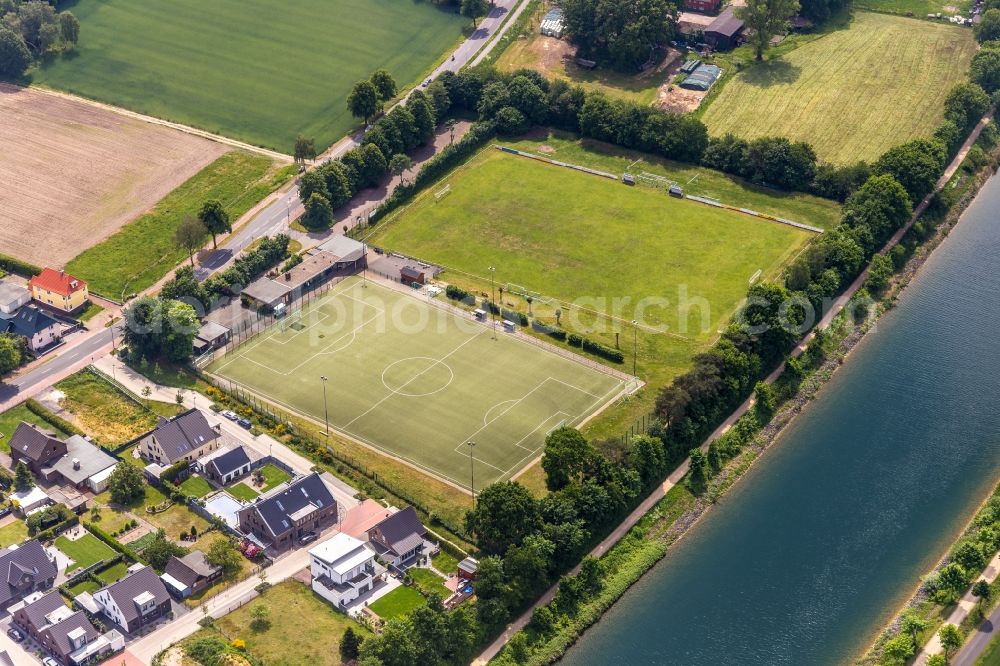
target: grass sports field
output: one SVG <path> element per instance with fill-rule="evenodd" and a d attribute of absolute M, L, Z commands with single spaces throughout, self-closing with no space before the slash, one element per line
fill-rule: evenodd
<path fill-rule="evenodd" d="M 538 455 L 548 431 L 562 424 L 575 424 L 615 397 L 624 387 L 622 380 L 499 331 L 495 340 L 490 328 L 407 294 L 351 277 L 305 307 L 300 320 L 276 326 L 208 366 L 209 372 L 322 422 L 325 414 L 321 376 L 328 376 L 327 399 L 331 427 L 468 488 L 471 474 L 467 441 L 475 441 L 476 487 L 513 475 Z"/>
<path fill-rule="evenodd" d="M 316 138 L 317 148 L 325 148 L 345 134 L 355 124 L 344 103 L 353 84 L 381 66 L 389 70 L 400 85 L 413 85 L 459 38 L 468 21 L 431 3 L 408 0 L 299 0 L 289 3 L 264 0 L 161 0 L 157 2 L 135 2 L 128 0 L 79 0 L 70 7 L 81 23 L 80 42 L 72 57 L 59 58 L 32 73 L 35 82 L 290 153 L 297 134 Z"/>
<path fill-rule="evenodd" d="M 703 118 L 713 136 L 731 132 L 748 139 L 775 134 L 812 143 L 821 162 L 848 163 L 861 159 L 873 162 L 887 149 L 914 138 L 929 136 L 943 117 L 943 100 L 952 86 L 964 79 L 976 45 L 971 31 L 965 28 L 894 16 L 857 12 L 848 29 L 835 31 L 775 59 L 756 64 L 735 75 L 705 111 Z"/>
<path fill-rule="evenodd" d="M 475 285 L 489 289 L 489 266 L 495 266 L 497 284 L 512 283 L 574 305 L 564 318 L 570 329 L 577 311 L 598 311 L 628 322 L 638 314 L 644 325 L 696 340 L 712 339 L 745 295 L 749 280 L 757 273 L 765 278 L 775 275 L 814 234 L 784 225 L 690 201 L 670 198 L 661 190 L 646 186 L 627 187 L 617 182 L 487 148 L 396 216 L 377 226 L 371 243 L 446 266 L 445 280 L 461 282 L 465 276 L 480 276 Z M 707 305 L 679 312 L 677 307 L 684 295 Z M 451 193 L 437 201 L 434 194 L 450 183 Z M 669 299 L 668 306 L 650 299 Z"/>

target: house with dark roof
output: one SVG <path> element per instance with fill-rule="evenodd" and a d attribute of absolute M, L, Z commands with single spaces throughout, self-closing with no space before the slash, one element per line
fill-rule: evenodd
<path fill-rule="evenodd" d="M 216 453 L 199 460 L 198 465 L 203 475 L 220 485 L 226 485 L 250 473 L 251 469 L 251 460 L 245 449 L 241 445 L 229 450 Z"/>
<path fill-rule="evenodd" d="M 43 467 L 67 453 L 67 444 L 61 440 L 52 432 L 22 421 L 17 427 L 9 442 L 12 468 L 20 462 L 24 462 L 37 477 L 41 475 Z"/>
<path fill-rule="evenodd" d="M 171 598 L 163 582 L 151 567 L 146 566 L 134 571 L 124 578 L 93 593 L 93 600 L 108 619 L 127 633 L 131 633 L 164 617 L 171 611 Z"/>
<path fill-rule="evenodd" d="M 4 608 L 34 592 L 51 589 L 57 574 L 57 567 L 38 540 L 32 540 L 18 546 L 10 548 L 0 553 L 0 604 L 0 608 Z"/>
<path fill-rule="evenodd" d="M 728 7 L 704 30 L 704 38 L 706 43 L 713 48 L 719 50 L 727 50 L 737 47 L 743 40 L 744 22 L 735 15 L 732 7 Z"/>
<path fill-rule="evenodd" d="M 182 557 L 171 556 L 161 577 L 166 586 L 180 597 L 184 598 L 208 588 L 221 578 L 223 572 L 222 568 L 207 561 L 204 553 L 198 550 L 194 550 Z"/>
<path fill-rule="evenodd" d="M 196 409 L 190 409 L 170 419 L 160 417 L 156 428 L 141 437 L 138 448 L 143 457 L 162 466 L 169 466 L 184 460 L 192 462 L 219 448 L 222 444 L 221 426 L 218 422 L 211 424 L 204 413 Z"/>
<path fill-rule="evenodd" d="M 89 294 L 87 283 L 64 272 L 49 268 L 45 268 L 40 274 L 31 278 L 28 283 L 28 287 L 32 294 L 33 299 L 51 308 L 65 312 L 74 312 L 83 308 L 89 299 Z"/>
<path fill-rule="evenodd" d="M 62 334 L 62 328 L 58 321 L 44 312 L 34 307 L 26 306 L 19 309 L 12 317 L 0 320 L 0 331 L 8 332 L 26 338 L 29 350 L 36 354 L 47 350 L 61 342 Z"/>
<path fill-rule="evenodd" d="M 255 536 L 263 544 L 280 551 L 310 532 L 317 532 L 337 522 L 338 510 L 336 500 L 317 472 L 296 479 L 259 497 L 251 504 L 238 511 L 239 529 L 246 534 Z"/>
<path fill-rule="evenodd" d="M 67 666 L 82 664 L 86 662 L 93 656 L 110 649 L 107 642 L 101 641 L 101 636 L 91 623 L 83 611 L 76 611 L 61 621 L 45 628 L 42 632 L 41 643 L 42 647 L 52 655 L 58 662 Z"/>
<path fill-rule="evenodd" d="M 422 552 L 426 530 L 420 521 L 413 506 L 410 506 L 387 517 L 368 530 L 368 538 L 378 555 L 384 560 L 397 567 L 418 555 Z"/>
<path fill-rule="evenodd" d="M 60 593 L 55 590 L 45 593 L 37 592 L 25 598 L 25 603 L 13 613 L 12 620 L 27 636 L 40 643 L 42 639 L 42 630 L 70 616 L 73 612 L 65 603 Z"/>

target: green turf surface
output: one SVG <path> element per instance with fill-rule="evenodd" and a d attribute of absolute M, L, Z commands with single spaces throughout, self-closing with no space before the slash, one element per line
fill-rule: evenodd
<path fill-rule="evenodd" d="M 467 20 L 427 2 L 403 0 L 298 0 L 290 4 L 261 0 L 162 0 L 158 2 L 134 2 L 127 0 L 79 0 L 71 6 L 81 25 L 79 45 L 70 57 L 57 58 L 33 72 L 34 81 L 113 104 L 198 127 L 291 154 L 296 135 L 315 137 L 317 148 L 324 149 L 356 125 L 345 106 L 352 84 L 384 66 L 402 86 L 414 84 L 459 40 Z"/>
<path fill-rule="evenodd" d="M 323 422 L 324 402 L 320 376 L 329 376 L 327 391 L 331 426 L 461 485 L 470 485 L 470 461 L 466 441 L 475 441 L 476 487 L 514 474 L 537 455 L 549 430 L 561 424 L 575 424 L 620 392 L 623 382 L 601 371 L 500 332 L 494 341 L 489 328 L 405 293 L 352 277 L 310 303 L 296 327 L 274 327 L 209 366 L 207 371 Z"/>
<path fill-rule="evenodd" d="M 66 568 L 69 570 L 88 567 L 100 561 L 112 558 L 116 555 L 115 551 L 92 535 L 88 533 L 76 540 L 71 540 L 64 536 L 57 538 L 55 542 L 56 548 L 62 552 L 74 562 Z"/>
<path fill-rule="evenodd" d="M 128 564 L 125 562 L 119 562 L 94 574 L 106 585 L 113 583 L 125 577 L 128 573 Z"/>
<path fill-rule="evenodd" d="M 627 172 L 638 174 L 643 172 L 663 177 L 680 184 L 686 194 L 711 198 L 736 207 L 745 208 L 826 229 L 839 225 L 842 212 L 839 204 L 832 200 L 797 192 L 784 192 L 759 186 L 721 172 L 696 165 L 668 160 L 644 153 L 589 139 L 581 139 L 570 133 L 553 130 L 544 133 L 534 132 L 521 139 L 502 141 L 503 145 L 534 154 L 543 154 L 551 158 L 616 174 Z M 639 186 L 647 186 L 641 180 Z"/>
<path fill-rule="evenodd" d="M 180 490 L 189 496 L 193 496 L 200 499 L 214 490 L 213 486 L 203 477 L 193 475 L 180 484 Z"/>
<path fill-rule="evenodd" d="M 386 621 L 406 615 L 425 604 L 426 600 L 415 588 L 404 586 L 400 586 L 369 605 L 370 609 Z"/>
<path fill-rule="evenodd" d="M 123 294 L 137 293 L 153 284 L 178 264 L 189 259 L 187 251 L 178 247 L 173 238 L 174 232 L 187 216 L 196 216 L 205 200 L 213 199 L 221 201 L 233 222 L 291 176 L 291 166 L 276 170 L 274 162 L 267 157 L 234 151 L 222 156 L 193 176 L 163 199 L 150 211 L 121 228 L 117 233 L 86 250 L 68 263 L 65 270 L 87 281 L 91 291 L 119 300 Z"/>
<path fill-rule="evenodd" d="M 263 476 L 264 484 L 259 492 L 265 492 L 291 479 L 291 475 L 284 470 L 273 464 L 269 463 L 259 469 Z M 253 476 L 257 473 L 255 472 L 250 476 Z"/>
<path fill-rule="evenodd" d="M 858 11 L 848 29 L 834 31 L 779 58 L 752 65 L 730 79 L 702 116 L 713 136 L 731 132 L 746 138 L 780 135 L 812 144 L 820 160 L 840 164 L 862 160 L 873 161 L 889 148 L 915 138 L 930 136 L 943 117 L 943 99 L 955 84 L 966 79 L 969 62 L 977 46 L 968 28 Z"/>
<path fill-rule="evenodd" d="M 450 596 L 451 592 L 444 584 L 445 581 L 440 576 L 429 569 L 417 567 L 411 567 L 408 572 L 418 590 L 426 596 L 436 593 L 443 600 Z"/>
<path fill-rule="evenodd" d="M 259 494 L 244 482 L 241 482 L 227 488 L 227 492 L 235 498 L 241 500 L 248 502 L 252 502 Z"/>
<path fill-rule="evenodd" d="M 29 536 L 27 527 L 24 521 L 18 519 L 11 522 L 0 529 L 0 548 L 6 548 L 10 546 L 19 544 L 27 540 Z"/>
<path fill-rule="evenodd" d="M 597 311 L 627 323 L 636 317 L 645 328 L 698 340 L 713 338 L 746 293 L 748 282 L 758 270 L 763 277 L 773 276 L 814 234 L 785 225 L 672 197 L 652 188 L 624 186 L 619 182 L 547 164 L 487 148 L 462 169 L 441 181 L 450 183 L 452 193 L 436 201 L 433 188 L 404 211 L 377 227 L 371 243 L 439 264 L 448 269 L 443 279 L 453 280 L 468 275 L 479 276 L 478 285 L 490 289 L 488 266 L 496 266 L 496 282 L 516 284 L 573 306 L 564 306 L 566 323 L 572 327 L 578 312 Z M 705 307 L 678 308 L 683 298 L 698 300 Z"/>

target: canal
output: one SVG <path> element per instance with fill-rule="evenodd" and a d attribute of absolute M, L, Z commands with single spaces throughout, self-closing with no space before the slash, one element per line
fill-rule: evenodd
<path fill-rule="evenodd" d="M 844 665 L 857 658 L 946 549 L 1000 476 L 1000 178 L 993 178 L 901 297 L 896 308 L 881 319 L 818 396 L 739 484 L 566 655 L 563 663 L 573 666 L 620 664 L 665 664 L 717 666 L 728 664 Z"/>

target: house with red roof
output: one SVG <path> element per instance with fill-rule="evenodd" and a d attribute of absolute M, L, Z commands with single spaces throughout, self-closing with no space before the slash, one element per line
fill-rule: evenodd
<path fill-rule="evenodd" d="M 40 274 L 31 278 L 28 283 L 28 287 L 34 300 L 56 310 L 68 313 L 76 312 L 85 306 L 89 298 L 89 292 L 86 282 L 64 272 L 50 268 L 45 268 Z"/>

